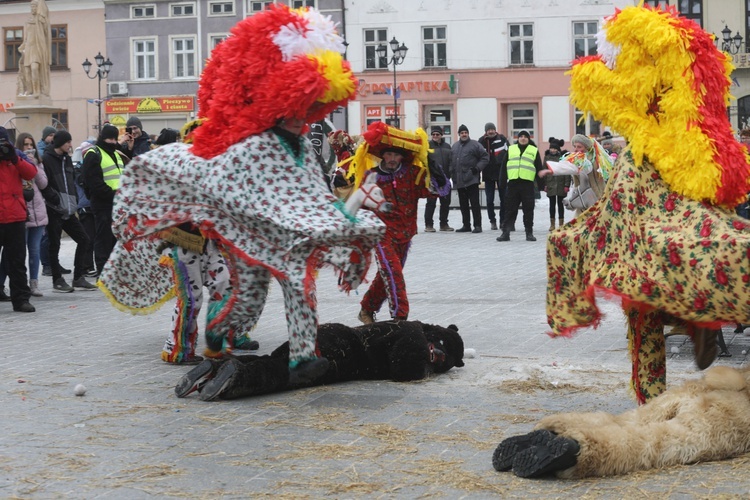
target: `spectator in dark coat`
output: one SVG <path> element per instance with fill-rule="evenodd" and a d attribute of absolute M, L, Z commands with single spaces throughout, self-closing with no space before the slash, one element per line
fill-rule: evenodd
<path fill-rule="evenodd" d="M 556 211 L 559 219 L 559 227 L 564 226 L 564 212 L 563 201 L 569 190 L 571 183 L 571 177 L 567 175 L 559 176 L 554 176 L 550 175 L 545 180 L 545 189 L 549 202 L 550 226 L 549 231 L 555 230 L 555 217 Z M 549 143 L 549 148 L 545 153 L 544 161 L 546 166 L 547 161 L 558 162 L 565 152 L 562 149 L 565 142 L 563 139 L 557 139 L 551 136 L 548 141 Z"/>
<path fill-rule="evenodd" d="M 505 170 L 500 168 L 501 161 L 507 157 L 508 145 L 507 138 L 503 135 L 497 133 L 495 124 L 488 122 L 485 126 L 485 134 L 477 141 L 487 150 L 489 157 L 489 162 L 486 168 L 482 172 L 482 178 L 485 185 L 485 194 L 487 210 L 492 230 L 498 229 L 494 203 L 495 197 L 495 192 L 497 189 L 499 196 L 499 218 L 501 226 L 504 217 L 505 207 L 504 208 L 505 192 L 505 188 L 507 181 L 505 177 Z"/>
<path fill-rule="evenodd" d="M 444 129 L 440 126 L 433 126 L 431 129 L 431 139 L 428 147 L 434 151 L 428 154 L 428 159 L 441 167 L 446 176 L 450 179 L 451 159 L 452 155 L 451 146 L 446 143 L 444 137 Z M 440 231 L 445 231 L 449 232 L 455 230 L 448 223 L 451 199 L 451 190 L 447 195 L 440 197 L 440 209 L 439 213 Z M 425 212 L 425 232 L 435 232 L 433 217 L 437 202 L 437 198 L 427 198 Z"/>
<path fill-rule="evenodd" d="M 121 145 L 122 152 L 130 159 L 151 150 L 151 141 L 149 135 L 143 129 L 140 119 L 132 115 L 126 123 L 126 132 L 124 137 L 125 141 Z"/>
<path fill-rule="evenodd" d="M 479 174 L 487 165 L 489 161 L 489 156 L 486 150 L 476 141 L 470 139 L 468 128 L 463 124 L 458 128 L 459 140 L 452 145 L 452 156 L 450 176 L 453 182 L 453 186 L 458 190 L 460 207 L 462 215 L 463 225 L 457 232 L 469 232 L 482 233 L 481 212 L 479 197 L 479 186 L 480 178 Z M 471 228 L 471 218 L 473 214 L 474 229 Z"/>

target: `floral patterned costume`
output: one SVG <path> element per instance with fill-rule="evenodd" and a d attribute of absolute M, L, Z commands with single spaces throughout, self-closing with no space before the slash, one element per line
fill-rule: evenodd
<path fill-rule="evenodd" d="M 117 305 L 131 311 L 147 312 L 171 297 L 174 282 L 168 269 L 158 264 L 159 231 L 189 221 L 199 225 L 202 233 L 214 241 L 228 259 L 227 265 L 233 272 L 231 293 L 209 307 L 207 331 L 220 332 L 213 343 L 207 338 L 209 350 L 221 351 L 224 336 L 233 335 L 241 328 L 254 326 L 263 309 L 271 276 L 281 283 L 286 306 L 292 365 L 315 357 L 315 333 L 317 329 L 315 274 L 325 264 L 333 265 L 340 273 L 342 286 L 346 291 L 357 287 L 366 274 L 371 249 L 384 233 L 384 225 L 371 213 L 363 212 L 354 224 L 341 212 L 320 175 L 311 145 L 305 141 L 299 158 L 293 155 L 280 137 L 269 131 L 250 137 L 228 149 L 226 153 L 207 160 L 193 155 L 185 144 L 171 144 L 137 157 L 128 165 L 115 204 L 114 228 L 119 241 L 100 278 L 100 286 Z"/>
<path fill-rule="evenodd" d="M 706 325 L 745 322 L 750 318 L 750 224 L 728 210 L 689 199 L 670 190 L 653 167 L 646 160 L 640 167 L 635 164 L 628 149 L 617 160 L 614 172 L 601 199 L 592 207 L 565 226 L 550 234 L 547 246 L 548 272 L 547 308 L 548 321 L 555 335 L 569 335 L 577 328 L 597 324 L 601 318 L 595 299 L 597 289 L 621 299 L 630 323 L 628 334 L 633 364 L 633 385 L 639 401 L 643 402 L 666 390 L 666 357 L 663 326 L 670 316 L 686 322 Z"/>

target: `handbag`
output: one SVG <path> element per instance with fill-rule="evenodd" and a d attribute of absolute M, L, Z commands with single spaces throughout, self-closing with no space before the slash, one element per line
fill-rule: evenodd
<path fill-rule="evenodd" d="M 577 210 L 575 209 L 585 210 L 595 204 L 598 198 L 593 189 L 589 186 L 585 187 L 581 186 L 574 186 L 570 191 L 568 196 L 564 201 L 564 205 L 570 210 Z"/>
<path fill-rule="evenodd" d="M 24 181 L 23 186 L 23 196 L 25 201 L 28 202 L 32 201 L 34 198 L 34 194 L 35 194 L 32 181 Z"/>

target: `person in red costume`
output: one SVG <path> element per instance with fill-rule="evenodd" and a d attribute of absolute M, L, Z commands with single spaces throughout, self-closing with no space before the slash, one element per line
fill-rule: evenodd
<path fill-rule="evenodd" d="M 409 305 L 403 273 L 403 269 L 413 236 L 417 233 L 418 202 L 420 198 L 445 196 L 451 188 L 440 166 L 428 160 L 427 154 L 429 150 L 427 134 L 420 128 L 413 132 L 405 131 L 376 122 L 363 135 L 364 143 L 359 147 L 349 162 L 344 162 L 350 177 L 354 177 L 356 187 L 369 172 L 376 172 L 378 186 L 382 189 L 385 199 L 394 206 L 389 212 L 374 212 L 386 225 L 386 235 L 375 248 L 378 265 L 378 273 L 360 303 L 361 309 L 358 317 L 365 325 L 375 322 L 375 315 L 387 299 L 391 317 L 396 320 L 407 320 L 409 313 Z M 382 161 L 373 164 L 373 155 Z"/>

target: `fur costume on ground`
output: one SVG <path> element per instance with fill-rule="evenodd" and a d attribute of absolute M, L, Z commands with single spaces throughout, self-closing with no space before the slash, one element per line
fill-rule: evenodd
<path fill-rule="evenodd" d="M 235 357 L 224 360 L 206 360 L 185 375 L 175 388 L 178 397 L 183 397 L 197 389 L 201 399 L 210 400 L 217 398 L 230 399 L 273 393 L 305 386 L 321 385 L 354 380 L 386 380 L 403 381 L 420 380 L 432 373 L 444 373 L 452 368 L 463 366 L 464 344 L 455 324 L 447 328 L 415 321 L 387 321 L 353 328 L 342 324 L 321 324 L 318 329 L 318 349 L 328 363 L 316 378 L 299 383 L 290 382 L 288 366 L 289 345 L 284 343 L 269 355 Z"/>
<path fill-rule="evenodd" d="M 666 11 L 643 6 L 625 8 L 606 19 L 597 39 L 599 55 L 578 59 L 571 70 L 571 99 L 575 106 L 622 134 L 630 146 L 618 158 L 601 199 L 566 226 L 550 233 L 547 246 L 548 270 L 547 316 L 554 335 L 568 336 L 581 327 L 596 326 L 602 318 L 596 303 L 597 291 L 621 300 L 629 322 L 628 336 L 633 367 L 632 384 L 640 404 L 666 389 L 666 358 L 663 324 L 686 324 L 695 341 L 698 366 L 705 369 L 716 357 L 716 327 L 750 321 L 750 297 L 746 291 L 750 273 L 750 224 L 734 215 L 733 208 L 750 191 L 750 161 L 746 148 L 735 140 L 728 119 L 730 57 L 716 49 L 711 36 L 692 21 L 679 16 L 672 5 Z"/>
<path fill-rule="evenodd" d="M 603 413 L 564 413 L 545 417 L 536 425 L 534 433 L 509 438 L 500 443 L 493 456 L 493 466 L 498 470 L 513 470 L 523 477 L 535 477 L 553 473 L 562 478 L 577 478 L 623 474 L 636 471 L 736 457 L 750 451 L 750 368 L 738 369 L 718 365 L 706 371 L 702 379 L 687 382 L 660 395 L 647 404 L 618 415 Z M 569 451 L 578 448 L 577 454 Z"/>

